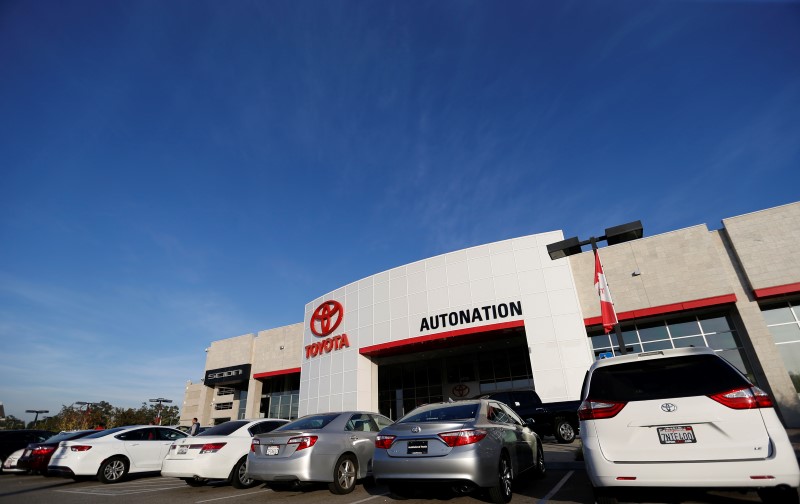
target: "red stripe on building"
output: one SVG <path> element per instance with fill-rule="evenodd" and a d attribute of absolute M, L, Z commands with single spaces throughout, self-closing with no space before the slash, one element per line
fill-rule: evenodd
<path fill-rule="evenodd" d="M 756 299 L 761 299 L 775 296 L 799 293 L 800 291 L 800 281 L 799 283 L 795 283 L 759 289 L 754 289 L 754 295 Z"/>
<path fill-rule="evenodd" d="M 259 373 L 253 375 L 253 379 L 259 379 L 289 374 L 296 373 L 300 373 L 302 368 L 293 368 L 281 370 Z"/>
<path fill-rule="evenodd" d="M 726 304 L 735 303 L 737 299 L 734 293 L 726 295 L 718 296 L 654 307 L 617 313 L 618 320 L 621 321 L 655 316 L 695 309 Z M 585 318 L 584 321 L 585 326 L 601 325 L 603 319 L 598 315 L 597 317 Z"/>
<path fill-rule="evenodd" d="M 396 348 L 419 343 L 441 340 L 453 337 L 463 336 L 472 334 L 522 327 L 524 326 L 524 320 L 518 320 L 509 322 L 449 331 L 423 336 L 405 339 L 388 343 L 381 344 L 364 347 L 359 350 L 359 353 L 365 355 L 372 355 Z"/>

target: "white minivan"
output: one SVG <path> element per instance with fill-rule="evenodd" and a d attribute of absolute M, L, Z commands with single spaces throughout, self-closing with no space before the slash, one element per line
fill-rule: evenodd
<path fill-rule="evenodd" d="M 620 356 L 596 361 L 588 371 L 583 387 L 579 412 L 581 436 L 586 467 L 598 503 L 616 502 L 618 491 L 625 487 L 688 487 L 712 489 L 716 488 L 757 490 L 763 502 L 797 503 L 800 469 L 791 444 L 767 394 L 753 384 L 733 366 L 708 348 L 682 348 Z"/>

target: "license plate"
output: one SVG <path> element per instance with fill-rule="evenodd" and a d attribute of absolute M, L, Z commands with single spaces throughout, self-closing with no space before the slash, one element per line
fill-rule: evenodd
<path fill-rule="evenodd" d="M 409 441 L 407 444 L 407 454 L 427 454 L 428 448 L 428 444 L 427 439 L 423 441 Z"/>
<path fill-rule="evenodd" d="M 693 429 L 691 426 L 673 426 L 671 427 L 661 427 L 657 429 L 659 438 L 661 444 L 680 444 L 697 443 Z"/>
<path fill-rule="evenodd" d="M 266 455 L 271 456 L 278 455 L 279 451 L 279 446 L 275 445 L 269 445 L 271 446 L 267 446 L 266 453 Z"/>
<path fill-rule="evenodd" d="M 188 447 L 186 446 L 180 446 L 177 451 L 177 454 L 181 455 L 182 454 L 186 454 L 188 450 Z"/>

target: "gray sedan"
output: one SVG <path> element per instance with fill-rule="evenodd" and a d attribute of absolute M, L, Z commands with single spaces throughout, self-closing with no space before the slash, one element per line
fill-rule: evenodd
<path fill-rule="evenodd" d="M 248 454 L 246 476 L 255 480 L 270 482 L 328 482 L 330 491 L 337 494 L 346 494 L 354 489 L 356 480 L 368 476 L 371 471 L 376 436 L 380 429 L 393 423 L 390 419 L 376 413 L 360 411 L 316 414 L 305 416 L 268 433 L 255 436 Z"/>
<path fill-rule="evenodd" d="M 495 504 L 505 504 L 511 500 L 513 479 L 529 469 L 535 477 L 544 477 L 545 469 L 543 451 L 539 437 L 506 404 L 486 399 L 459 402 L 431 404 L 416 409 L 380 432 L 376 439 L 373 474 L 377 482 L 386 484 L 394 494 L 403 495 L 416 482 L 447 482 L 456 492 L 465 493 L 480 488 L 488 489 L 489 496 Z"/>

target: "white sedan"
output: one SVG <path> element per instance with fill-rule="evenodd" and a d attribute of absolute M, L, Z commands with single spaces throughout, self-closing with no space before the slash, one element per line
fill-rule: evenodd
<path fill-rule="evenodd" d="M 163 463 L 161 471 L 162 476 L 182 478 L 189 486 L 199 486 L 212 479 L 226 479 L 236 488 L 250 488 L 260 483 L 247 477 L 245 473 L 248 453 L 253 435 L 269 432 L 287 423 L 288 420 L 266 418 L 255 420 L 232 420 L 210 428 L 193 437 L 189 437 L 175 441 L 172 445 Z"/>
<path fill-rule="evenodd" d="M 58 449 L 53 455 L 48 466 L 48 473 L 68 477 L 96 476 L 101 483 L 115 483 L 121 481 L 130 473 L 159 472 L 164 458 L 175 440 L 184 438 L 188 435 L 174 428 L 155 426 L 127 426 L 104 430 L 76 440 L 61 442 Z"/>

